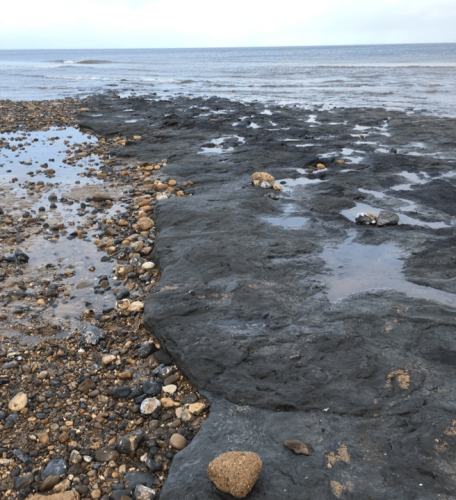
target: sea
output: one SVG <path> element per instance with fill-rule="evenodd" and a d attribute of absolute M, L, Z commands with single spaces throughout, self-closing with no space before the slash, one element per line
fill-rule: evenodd
<path fill-rule="evenodd" d="M 456 116 L 456 44 L 402 44 L 392 45 L 226 48 L 169 49 L 37 50 L 0 51 L 0 98 L 15 100 L 40 100 L 70 97 L 84 97 L 97 92 L 115 91 L 122 96 L 156 93 L 157 98 L 166 99 L 178 95 L 199 97 L 222 96 L 241 101 L 259 101 L 279 105 L 296 105 L 308 108 L 329 107 L 372 107 L 385 105 L 389 108 L 445 116 Z"/>

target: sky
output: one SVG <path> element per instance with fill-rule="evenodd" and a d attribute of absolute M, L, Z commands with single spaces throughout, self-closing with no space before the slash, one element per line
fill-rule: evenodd
<path fill-rule="evenodd" d="M 3 0 L 1 4 L 0 27 L 0 49 L 163 48 L 282 46 L 412 43 L 435 43 L 456 42 L 456 0 L 196 0 Z"/>

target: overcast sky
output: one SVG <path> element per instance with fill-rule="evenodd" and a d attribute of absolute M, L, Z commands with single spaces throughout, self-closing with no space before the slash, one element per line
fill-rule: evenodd
<path fill-rule="evenodd" d="M 456 42 L 456 0 L 2 0 L 0 16 L 0 49 L 89 48 L 148 48 L 195 47 L 274 46 L 404 43 Z"/>

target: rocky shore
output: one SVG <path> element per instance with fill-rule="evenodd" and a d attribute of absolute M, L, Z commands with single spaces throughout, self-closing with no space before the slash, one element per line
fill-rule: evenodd
<path fill-rule="evenodd" d="M 161 500 L 230 498 L 208 479 L 207 466 L 220 454 L 233 451 L 258 453 L 263 469 L 248 499 L 365 498 L 386 499 L 449 499 L 454 497 L 453 459 L 456 433 L 453 378 L 455 374 L 456 278 L 454 247 L 456 219 L 455 120 L 386 109 L 306 109 L 187 97 L 158 101 L 155 96 L 121 98 L 115 93 L 90 97 L 85 103 L 68 102 L 62 114 L 102 145 L 97 168 L 87 166 L 84 173 L 103 177 L 93 194 L 121 189 L 100 202 L 86 195 L 94 213 L 92 244 L 111 260 L 111 274 L 100 275 L 89 306 L 81 307 L 82 324 L 73 328 L 66 308 L 35 312 L 65 339 L 46 338 L 35 346 L 20 346 L 18 337 L 3 339 L 2 398 L 2 477 L 11 498 L 38 491 L 46 479 L 46 461 L 55 457 L 62 466 L 50 492 L 60 484 L 86 498 L 133 496 L 134 480 L 157 492 Z M 31 306 L 18 321 L 8 276 L 19 276 L 32 262 L 33 253 L 27 253 L 22 220 L 5 209 L 2 273 L 2 327 L 29 334 L 18 326 L 34 313 Z M 161 412 L 144 416 L 140 399 L 159 380 Z M 395 225 L 356 224 L 358 212 L 380 216 L 380 211 L 394 214 Z M 253 172 L 268 172 L 282 191 L 252 186 Z M 105 332 L 98 345 L 87 344 L 83 322 Z M 35 397 L 16 413 L 7 406 L 19 391 Z M 128 457 L 122 447 L 124 436 L 135 431 L 139 448 Z M 24 296 L 22 301 L 65 300 L 46 296 L 45 286 L 37 285 L 36 297 Z M 183 417 L 186 405 L 201 403 L 203 414 Z M 69 275 L 70 285 L 55 288 L 78 298 L 77 284 Z M 189 444 L 179 452 L 170 439 L 181 434 Z M 31 259 L 26 263 L 12 257 L 17 246 Z M 46 430 L 53 443 L 40 444 L 40 432 Z M 5 123 L 0 139 L 12 146 L 4 134 L 14 129 Z M 176 385 L 176 397 L 163 393 L 167 385 Z M 31 480 L 25 489 L 16 489 L 17 480 Z M 142 218 L 154 222 L 146 231 L 140 227 Z M 63 262 L 51 272 L 64 275 Z M 16 453 L 25 453 L 29 462 L 21 462 Z M 66 161 L 80 162 L 72 152 Z M 45 390 L 55 394 L 47 404 Z M 150 269 L 141 267 L 149 261 L 156 265 Z M 135 383 L 123 376 L 130 370 Z M 152 347 L 146 358 L 138 353 Z M 46 415 L 42 426 L 38 413 Z"/>
<path fill-rule="evenodd" d="M 122 138 L 106 139 L 80 134 L 74 114 L 84 109 L 81 103 L 69 100 L 61 102 L 2 103 L 1 170 L 8 169 L 1 178 L 4 196 L 0 213 L 0 391 L 2 404 L 0 410 L 0 490 L 3 498 L 27 498 L 50 493 L 57 498 L 123 498 L 154 499 L 159 493 L 175 454 L 191 442 L 207 415 L 208 404 L 189 383 L 153 334 L 143 323 L 144 300 L 152 288 L 159 285 L 159 269 L 151 259 L 155 237 L 154 210 L 157 200 L 185 196 L 191 181 L 177 182 L 160 174 L 166 167 L 166 160 L 125 164 L 109 158 L 109 149 L 129 142 Z M 70 144 L 78 133 L 83 142 Z M 43 153 L 49 157 L 44 164 L 38 160 Z"/>

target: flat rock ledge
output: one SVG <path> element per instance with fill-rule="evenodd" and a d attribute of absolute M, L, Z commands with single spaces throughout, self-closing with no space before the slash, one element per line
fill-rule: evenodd
<path fill-rule="evenodd" d="M 218 98 L 180 98 L 157 101 L 135 97 L 124 99 L 96 96 L 91 104 L 102 117 L 81 116 L 81 123 L 100 134 L 142 135 L 117 153 L 135 158 L 168 158 L 167 176 L 177 179 L 191 177 L 195 184 L 189 197 L 158 201 L 155 211 L 157 235 L 153 256 L 161 271 L 161 280 L 145 303 L 145 321 L 193 384 L 211 401 L 211 414 L 193 441 L 176 455 L 159 499 L 213 500 L 225 498 L 206 475 L 208 465 L 221 454 L 244 449 L 261 456 L 263 471 L 248 497 L 253 500 L 339 498 L 388 500 L 453 498 L 456 485 L 452 469 L 456 455 L 456 407 L 453 380 L 456 376 L 456 276 L 454 266 L 456 199 L 456 162 L 452 159 L 456 120 L 377 108 L 314 110 L 270 106 L 267 115 L 263 103 L 246 104 Z M 359 291 L 333 300 L 334 286 L 343 271 L 327 262 L 325 250 L 343 249 L 352 242 L 365 249 L 364 261 L 352 253 L 358 266 L 367 262 Z M 389 273 L 388 261 L 374 273 L 369 257 L 382 248 L 400 252 L 400 263 L 394 268 L 403 288 L 383 288 L 380 281 Z M 381 228 L 354 222 L 359 203 L 399 215 L 399 224 Z M 297 187 L 280 191 L 256 188 L 250 183 L 253 172 L 269 172 L 277 184 Z M 427 174 L 427 182 L 399 192 L 391 189 L 405 183 L 404 173 Z M 283 444 L 296 438 L 312 446 L 312 456 L 296 455 Z M 407 148 L 417 140 L 426 144 L 427 156 L 409 155 Z M 133 109 L 138 123 L 126 124 L 121 109 Z M 300 217 L 300 225 L 286 226 L 287 216 Z M 343 157 L 348 148 L 357 151 L 358 160 Z M 416 217 L 422 224 L 404 222 L 404 214 Z M 402 211 L 405 199 L 417 212 Z M 356 127 L 369 127 L 360 139 Z M 221 148 L 205 146 L 224 139 Z M 355 213 L 351 217 L 341 214 L 348 209 Z"/>

